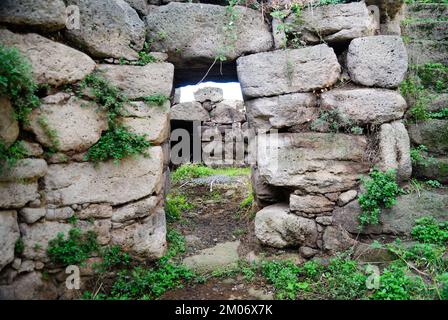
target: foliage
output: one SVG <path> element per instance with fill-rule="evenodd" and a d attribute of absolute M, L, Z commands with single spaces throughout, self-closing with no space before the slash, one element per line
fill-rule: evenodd
<path fill-rule="evenodd" d="M 318 0 L 320 1 L 316 4 L 319 6 L 324 5 L 329 5 L 342 4 L 348 2 L 345 0 Z"/>
<path fill-rule="evenodd" d="M 273 285 L 276 290 L 276 294 L 277 298 L 282 299 L 296 299 L 298 291 L 302 287 L 301 283 L 297 281 L 297 277 L 300 271 L 299 267 L 290 261 L 266 261 L 262 263 L 262 273 L 267 280 Z"/>
<path fill-rule="evenodd" d="M 448 109 L 447 107 L 437 111 L 433 112 L 429 112 L 428 114 L 429 118 L 434 119 L 448 119 Z"/>
<path fill-rule="evenodd" d="M 185 180 L 193 179 L 207 176 L 216 175 L 237 176 L 248 175 L 250 172 L 250 168 L 212 168 L 199 164 L 184 164 L 178 168 L 172 173 L 171 178 L 173 182 L 177 182 Z"/>
<path fill-rule="evenodd" d="M 382 206 L 383 207 L 390 208 L 396 203 L 396 198 L 402 191 L 399 187 L 396 181 L 396 174 L 392 169 L 386 172 L 382 172 L 376 169 L 369 173 L 370 179 L 363 179 L 362 181 L 366 191 L 359 196 L 358 200 L 362 210 L 361 214 L 359 216 L 359 221 L 362 226 L 369 224 L 378 224 Z"/>
<path fill-rule="evenodd" d="M 191 210 L 193 207 L 193 205 L 187 201 L 186 197 L 182 195 L 171 195 L 171 194 L 167 196 L 165 206 L 166 217 L 168 222 L 173 222 L 179 220 L 183 211 Z"/>
<path fill-rule="evenodd" d="M 432 164 L 434 163 L 434 158 L 428 156 L 428 151 L 427 147 L 423 145 L 419 145 L 419 146 L 411 148 L 410 153 L 411 160 L 414 165 L 418 165 L 420 166 L 427 167 Z"/>
<path fill-rule="evenodd" d="M 1 164 L 0 169 L 0 173 L 2 172 L 4 168 L 11 168 L 15 166 L 19 160 L 23 159 L 26 155 L 26 150 L 21 141 L 17 141 L 8 148 L 4 143 L 0 141 L 0 158 Z"/>
<path fill-rule="evenodd" d="M 448 244 L 448 222 L 438 222 L 434 217 L 428 216 L 417 219 L 413 228 L 411 232 L 412 237 L 420 242 L 433 244 L 444 245 Z"/>
<path fill-rule="evenodd" d="M 166 95 L 159 94 L 155 94 L 153 95 L 144 97 L 143 99 L 146 103 L 150 105 L 163 106 L 166 101 L 168 101 L 168 97 L 164 96 Z"/>
<path fill-rule="evenodd" d="M 311 124 L 311 130 L 316 131 L 328 131 L 336 133 L 341 132 L 351 133 L 356 134 L 362 134 L 363 129 L 355 124 L 352 120 L 347 117 L 343 115 L 336 109 L 330 110 L 321 110 L 318 118 L 314 120 Z"/>
<path fill-rule="evenodd" d="M 125 126 L 116 126 L 102 134 L 98 142 L 89 149 L 84 158 L 86 160 L 96 163 L 112 159 L 116 162 L 124 158 L 131 156 L 142 155 L 148 158 L 149 154 L 146 152 L 151 145 L 146 139 L 145 135 L 140 135 L 130 132 Z"/>
<path fill-rule="evenodd" d="M 24 249 L 24 243 L 22 238 L 19 238 L 15 243 L 14 251 L 16 255 L 19 255 L 23 253 Z"/>
<path fill-rule="evenodd" d="M 422 83 L 425 88 L 430 88 L 437 92 L 446 92 L 448 89 L 448 66 L 440 63 L 425 63 L 427 64 L 415 66 L 416 72 Z"/>
<path fill-rule="evenodd" d="M 98 250 L 98 245 L 96 239 L 96 235 L 94 232 L 90 231 L 83 235 L 78 228 L 74 228 L 69 231 L 67 239 L 65 237 L 63 233 L 58 233 L 55 239 L 49 240 L 47 252 L 52 262 L 67 265 L 75 265 L 80 263 L 87 259 L 92 253 Z"/>
<path fill-rule="evenodd" d="M 242 200 L 239 206 L 240 206 L 241 209 L 248 208 L 252 206 L 254 201 L 254 196 L 253 192 L 250 192 L 247 197 Z"/>
<path fill-rule="evenodd" d="M 100 266 L 102 270 L 110 270 L 113 269 L 111 268 L 128 266 L 131 262 L 131 258 L 129 254 L 123 251 L 121 247 L 117 245 L 113 246 L 111 246 L 104 249 L 102 253 L 102 256 L 103 260 Z"/>
<path fill-rule="evenodd" d="M 166 237 L 169 244 L 169 247 L 167 253 L 161 260 L 161 262 L 169 260 L 169 259 L 174 257 L 181 253 L 184 253 L 186 249 L 185 238 L 180 232 L 174 229 L 170 229 L 167 231 L 167 235 Z"/>
<path fill-rule="evenodd" d="M 32 110 L 34 108 L 38 107 L 40 103 L 39 99 L 35 94 L 37 86 L 32 77 L 32 70 L 30 62 L 15 48 L 9 48 L 0 44 L 0 96 L 5 96 L 9 98 L 13 106 L 16 119 L 25 123 L 28 121 L 27 116 Z"/>
<path fill-rule="evenodd" d="M 38 124 L 39 124 L 50 141 L 52 146 L 50 151 L 54 151 L 54 150 L 59 148 L 60 146 L 60 142 L 58 137 L 57 132 L 55 129 L 51 128 L 46 117 L 44 116 L 39 116 L 37 120 Z"/>

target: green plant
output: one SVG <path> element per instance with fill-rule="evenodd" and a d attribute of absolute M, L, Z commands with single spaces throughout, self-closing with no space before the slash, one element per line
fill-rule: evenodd
<path fill-rule="evenodd" d="M 60 148 L 60 142 L 56 130 L 50 127 L 48 123 L 48 119 L 44 116 L 39 116 L 37 120 L 38 124 L 39 124 L 50 141 L 52 146 L 50 149 L 53 151 L 56 149 Z"/>
<path fill-rule="evenodd" d="M 1 174 L 5 167 L 6 168 L 11 168 L 15 166 L 19 160 L 20 160 L 26 157 L 26 151 L 24 146 L 22 142 L 21 141 L 17 141 L 8 148 L 4 143 L 0 141 L 0 172 Z"/>
<path fill-rule="evenodd" d="M 237 176 L 248 175 L 250 172 L 250 168 L 212 168 L 199 164 L 184 164 L 178 168 L 171 174 L 171 178 L 173 182 L 177 182 L 185 180 L 193 179 L 207 176 L 216 175 Z"/>
<path fill-rule="evenodd" d="M 298 291 L 302 288 L 297 278 L 301 268 L 290 261 L 268 261 L 261 264 L 262 273 L 270 283 L 272 283 L 276 290 L 276 294 L 277 298 L 282 299 L 296 299 Z"/>
<path fill-rule="evenodd" d="M 434 163 L 434 158 L 428 156 L 428 151 L 427 147 L 423 145 L 419 145 L 419 146 L 411 148 L 410 153 L 411 160 L 414 165 L 419 165 L 424 167 L 428 167 L 430 165 Z"/>
<path fill-rule="evenodd" d="M 123 126 L 116 126 L 102 134 L 98 142 L 91 147 L 85 155 L 84 159 L 96 163 L 112 159 L 117 163 L 122 159 L 131 156 L 143 155 L 143 156 L 148 157 L 147 149 L 152 145 L 146 140 L 146 136 L 133 133 Z"/>
<path fill-rule="evenodd" d="M 166 199 L 165 207 L 166 217 L 168 222 L 173 222 L 179 220 L 183 211 L 191 210 L 193 207 L 193 205 L 187 201 L 186 197 L 182 195 L 168 195 Z"/>
<path fill-rule="evenodd" d="M 359 134 L 361 128 L 361 134 L 363 129 L 358 126 L 349 118 L 343 115 L 336 109 L 332 109 L 330 110 L 321 110 L 317 119 L 313 120 L 310 127 L 312 131 L 328 131 L 332 132 L 337 133 L 341 131 L 349 133 Z"/>
<path fill-rule="evenodd" d="M 24 249 L 24 243 L 22 238 L 19 238 L 15 243 L 15 245 L 14 250 L 15 254 L 19 255 L 23 253 Z"/>
<path fill-rule="evenodd" d="M 423 243 L 428 243 L 442 245 L 448 244 L 448 222 L 439 222 L 433 217 L 428 216 L 417 219 L 413 228 L 411 232 L 412 237 L 417 240 Z"/>
<path fill-rule="evenodd" d="M 35 94 L 37 86 L 32 76 L 32 70 L 30 62 L 15 48 L 9 48 L 0 44 L 0 97 L 8 97 L 13 106 L 16 119 L 23 122 L 28 122 L 27 116 L 34 108 L 38 107 L 40 103 L 39 99 Z"/>
<path fill-rule="evenodd" d="M 241 209 L 248 208 L 252 206 L 254 201 L 254 196 L 253 192 L 250 192 L 247 197 L 242 200 L 239 206 L 240 208 Z"/>
<path fill-rule="evenodd" d="M 442 186 L 442 184 L 437 180 L 427 180 L 425 183 L 428 187 L 433 188 L 441 188 Z"/>
<path fill-rule="evenodd" d="M 440 110 L 435 112 L 429 112 L 428 114 L 429 118 L 434 119 L 448 119 L 448 108 L 444 108 Z"/>
<path fill-rule="evenodd" d="M 166 95 L 158 94 L 153 94 L 155 95 L 147 96 L 143 98 L 146 103 L 150 105 L 163 106 L 166 101 L 168 101 L 168 97 L 164 96 Z"/>
<path fill-rule="evenodd" d="M 167 231 L 167 235 L 166 237 L 169 244 L 169 246 L 168 250 L 166 254 L 160 261 L 166 261 L 176 256 L 181 253 L 184 253 L 186 249 L 185 238 L 180 232 L 174 229 L 170 229 Z"/>
<path fill-rule="evenodd" d="M 96 233 L 89 231 L 83 235 L 78 228 L 74 228 L 69 231 L 67 239 L 65 237 L 63 233 L 58 233 L 55 239 L 49 240 L 47 252 L 52 262 L 65 265 L 73 265 L 81 263 L 85 260 L 94 252 L 98 250 L 98 245 L 96 241 Z"/>
<path fill-rule="evenodd" d="M 359 217 L 359 221 L 362 226 L 369 224 L 378 224 L 382 206 L 383 207 L 390 208 L 396 203 L 396 198 L 402 191 L 399 187 L 396 181 L 396 175 L 395 171 L 391 170 L 384 172 L 375 169 L 369 173 L 369 179 L 364 178 L 362 180 L 365 190 L 359 197 L 358 200 L 362 211 Z"/>
<path fill-rule="evenodd" d="M 446 92 L 448 89 L 448 66 L 440 63 L 425 63 L 427 64 L 415 66 L 416 71 L 418 76 L 421 80 L 423 87 L 430 88 L 437 92 Z"/>
<path fill-rule="evenodd" d="M 113 269 L 111 268 L 128 266 L 131 262 L 131 258 L 129 254 L 123 251 L 121 247 L 117 245 L 113 246 L 111 246 L 104 249 L 102 253 L 103 260 L 100 266 L 102 270 L 110 270 Z"/>

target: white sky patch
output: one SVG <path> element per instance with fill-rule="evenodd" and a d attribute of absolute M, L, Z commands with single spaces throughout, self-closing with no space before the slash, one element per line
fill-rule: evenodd
<path fill-rule="evenodd" d="M 239 100 L 243 101 L 243 98 L 240 84 L 237 82 L 231 82 L 223 83 L 213 82 L 204 82 L 198 85 L 192 85 L 181 87 L 180 100 L 181 103 L 195 101 L 193 93 L 200 88 L 207 87 L 217 87 L 222 88 L 223 92 L 224 99 L 229 100 Z"/>

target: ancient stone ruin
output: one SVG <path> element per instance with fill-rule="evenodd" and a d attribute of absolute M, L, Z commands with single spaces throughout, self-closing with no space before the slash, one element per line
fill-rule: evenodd
<path fill-rule="evenodd" d="M 71 291 L 64 287 L 65 269 L 50 259 L 47 251 L 49 242 L 61 233 L 66 237 L 74 226 L 84 234 L 93 230 L 101 247 L 118 246 L 141 261 L 156 261 L 167 253 L 165 202 L 170 186 L 171 157 L 176 147 L 172 135 L 176 128 L 186 128 L 193 135 L 193 123 L 200 124 L 199 152 L 215 148 L 209 157 L 203 156 L 199 161 L 210 167 L 251 167 L 251 180 L 257 208 L 251 227 L 258 242 L 264 246 L 284 250 L 292 248 L 305 260 L 321 254 L 332 255 L 353 247 L 361 256 L 372 240 L 380 237 L 409 236 L 414 220 L 429 213 L 441 221 L 447 221 L 448 197 L 446 192 L 423 191 L 420 198 L 411 194 L 401 195 L 393 207 L 383 210 L 378 224 L 362 228 L 358 219 L 361 209 L 358 199 L 364 190 L 361 181 L 373 170 L 394 170 L 398 184 L 405 187 L 413 177 L 448 183 L 448 121 L 446 115 L 412 122 L 412 107 L 418 103 L 416 97 L 399 90 L 412 65 L 430 62 L 448 64 L 446 24 L 430 29 L 402 23 L 403 19 L 434 17 L 437 5 L 404 6 L 403 1 L 366 0 L 314 6 L 314 1 L 305 1 L 299 15 L 289 7 L 282 16 L 265 15 L 253 4 L 233 6 L 234 16 L 218 1 L 90 0 L 3 0 L 0 6 L 0 44 L 7 49 L 13 47 L 30 62 L 39 104 L 23 119 L 18 119 L 15 109 L 17 96 L 0 95 L 0 141 L 3 149 L 9 150 L 21 140 L 24 155 L 11 167 L 1 158 L 0 189 L 0 299 L 72 299 Z M 201 89 L 195 93 L 195 101 L 180 102 L 175 83 L 176 74 L 201 73 L 221 66 L 233 68 L 241 86 L 244 101 L 224 100 L 222 90 L 214 88 Z M 145 149 L 120 159 L 112 153 L 106 160 L 91 151 L 121 128 Z M 430 113 L 446 111 L 447 91 L 435 89 Z M 424 152 L 435 160 L 426 165 L 411 161 L 411 149 L 426 146 Z M 266 148 L 250 162 L 248 149 L 251 142 Z M 102 88 L 98 76 L 118 91 Z M 99 90 L 115 98 L 112 102 L 98 95 Z M 92 270 L 83 268 L 82 277 L 92 276 Z M 191 162 L 192 148 L 181 163 Z M 100 259 L 93 254 L 87 259 L 90 264 Z M 118 103 L 119 111 L 110 112 L 113 103 Z"/>

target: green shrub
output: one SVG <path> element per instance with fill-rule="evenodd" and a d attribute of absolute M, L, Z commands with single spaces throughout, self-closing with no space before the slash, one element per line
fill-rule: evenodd
<path fill-rule="evenodd" d="M 0 174 L 5 169 L 13 167 L 17 164 L 18 161 L 26 157 L 26 151 L 21 141 L 17 141 L 8 148 L 6 147 L 4 143 L 0 141 Z"/>
<path fill-rule="evenodd" d="M 241 176 L 250 174 L 250 168 L 212 168 L 199 164 L 184 164 L 178 168 L 171 174 L 171 178 L 173 182 L 177 182 L 185 180 L 193 179 L 207 176 L 216 175 L 237 176 Z"/>
<path fill-rule="evenodd" d="M 167 235 L 166 237 L 169 247 L 166 255 L 161 260 L 161 261 L 165 261 L 176 256 L 181 253 L 184 253 L 186 249 L 185 238 L 180 232 L 174 229 L 170 229 L 167 231 Z"/>
<path fill-rule="evenodd" d="M 150 155 L 146 152 L 151 145 L 146 139 L 144 135 L 140 135 L 130 132 L 125 126 L 117 126 L 103 133 L 98 142 L 89 149 L 84 158 L 85 160 L 94 162 L 95 163 L 112 159 L 117 163 L 122 159 L 131 156 L 142 155 L 146 157 Z"/>
<path fill-rule="evenodd" d="M 101 264 L 101 269 L 104 270 L 109 270 L 113 269 L 111 268 L 128 266 L 131 262 L 131 258 L 129 254 L 125 252 L 123 252 L 122 248 L 118 245 L 114 246 L 106 247 L 102 253 L 102 256 L 103 260 Z"/>
<path fill-rule="evenodd" d="M 391 208 L 396 202 L 397 197 L 402 191 L 399 187 L 396 181 L 396 175 L 394 171 L 390 170 L 386 172 L 382 172 L 375 169 L 369 173 L 369 179 L 363 179 L 362 181 L 366 191 L 359 196 L 358 200 L 362 210 L 359 216 L 359 221 L 362 226 L 369 224 L 378 224 L 382 206 L 383 208 Z"/>
<path fill-rule="evenodd" d="M 5 96 L 9 98 L 14 109 L 16 119 L 23 122 L 28 122 L 27 115 L 40 104 L 39 98 L 35 94 L 37 86 L 32 77 L 32 70 L 30 62 L 15 48 L 9 48 L 0 44 L 0 96 Z"/>
<path fill-rule="evenodd" d="M 422 84 L 425 88 L 430 88 L 437 92 L 446 92 L 448 89 L 448 66 L 440 63 L 425 63 L 427 64 L 415 66 L 417 74 L 421 80 Z"/>
<path fill-rule="evenodd" d="M 439 222 L 433 217 L 428 216 L 417 219 L 413 228 L 411 232 L 412 237 L 419 242 L 432 244 L 443 245 L 448 244 L 448 222 Z"/>
<path fill-rule="evenodd" d="M 254 196 L 253 192 L 250 192 L 248 196 L 241 201 L 240 206 L 239 204 L 240 209 L 248 208 L 252 206 L 254 201 Z"/>
<path fill-rule="evenodd" d="M 164 96 L 166 95 L 158 94 L 154 94 L 154 95 L 143 97 L 144 101 L 148 104 L 151 105 L 159 106 L 163 106 L 164 104 L 164 103 L 168 101 L 168 97 Z"/>
<path fill-rule="evenodd" d="M 289 261 L 270 261 L 266 262 L 263 262 L 261 267 L 262 269 L 262 273 L 267 280 L 273 285 L 276 290 L 276 294 L 277 298 L 282 299 L 296 299 L 298 291 L 302 288 L 301 284 L 298 280 L 298 275 L 301 269 L 296 265 Z"/>
<path fill-rule="evenodd" d="M 80 230 L 76 228 L 72 228 L 69 232 L 67 239 L 65 238 L 63 233 L 58 233 L 55 238 L 49 241 L 47 252 L 52 262 L 65 265 L 74 265 L 79 264 L 86 260 L 94 252 L 98 250 L 98 245 L 96 241 L 96 235 L 94 232 L 90 231 L 83 235 Z"/>
<path fill-rule="evenodd" d="M 166 217 L 168 222 L 173 222 L 179 220 L 183 211 L 191 210 L 193 207 L 193 205 L 187 201 L 186 197 L 182 195 L 168 195 L 166 199 L 165 206 Z"/>
<path fill-rule="evenodd" d="M 425 167 L 426 167 L 434 163 L 434 159 L 433 158 L 428 156 L 428 151 L 427 147 L 423 145 L 420 145 L 414 148 L 411 148 L 410 153 L 411 160 L 414 165 L 419 165 Z"/>
<path fill-rule="evenodd" d="M 15 243 L 14 251 L 16 255 L 19 255 L 23 253 L 24 249 L 24 243 L 22 239 L 23 238 L 19 238 Z"/>

